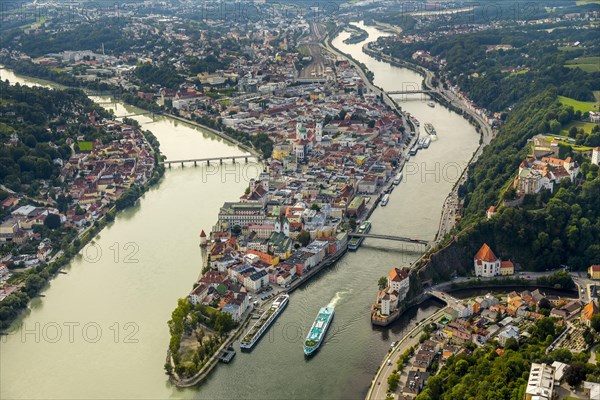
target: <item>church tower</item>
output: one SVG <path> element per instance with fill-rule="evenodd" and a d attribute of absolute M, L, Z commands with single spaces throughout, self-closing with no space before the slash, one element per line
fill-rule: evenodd
<path fill-rule="evenodd" d="M 296 123 L 296 139 L 299 140 L 306 140 L 307 138 L 307 134 L 306 129 L 302 124 L 299 118 Z"/>
<path fill-rule="evenodd" d="M 315 130 L 315 138 L 317 142 L 321 142 L 322 140 L 323 129 L 323 125 L 322 121 L 318 120 L 316 121 Z"/>

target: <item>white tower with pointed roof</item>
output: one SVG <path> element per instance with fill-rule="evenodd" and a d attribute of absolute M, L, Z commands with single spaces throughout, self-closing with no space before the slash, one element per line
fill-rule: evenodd
<path fill-rule="evenodd" d="M 321 142 L 322 140 L 323 129 L 323 125 L 322 121 L 318 120 L 317 119 L 315 126 L 315 138 L 317 142 Z"/>

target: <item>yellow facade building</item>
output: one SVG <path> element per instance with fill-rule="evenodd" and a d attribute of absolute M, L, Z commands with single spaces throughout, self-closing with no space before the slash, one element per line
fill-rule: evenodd
<path fill-rule="evenodd" d="M 591 265 L 588 270 L 589 275 L 591 279 L 600 279 L 600 265 Z"/>

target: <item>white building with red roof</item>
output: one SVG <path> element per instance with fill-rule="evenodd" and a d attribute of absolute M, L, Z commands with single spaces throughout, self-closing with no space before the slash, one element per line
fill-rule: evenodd
<path fill-rule="evenodd" d="M 474 257 L 475 275 L 483 277 L 492 277 L 497 276 L 501 274 L 501 260 L 495 255 L 490 247 L 485 243 L 484 243 L 480 249 Z"/>
<path fill-rule="evenodd" d="M 410 287 L 409 269 L 405 268 L 393 268 L 388 275 L 388 285 L 386 289 L 380 292 L 379 296 L 381 305 L 381 314 L 388 317 L 398 306 L 399 301 L 402 301 L 406 296 Z"/>
<path fill-rule="evenodd" d="M 388 279 L 388 285 L 391 291 L 396 291 L 400 296 L 398 297 L 404 298 L 409 288 L 409 270 L 406 268 L 394 268 L 389 272 Z"/>

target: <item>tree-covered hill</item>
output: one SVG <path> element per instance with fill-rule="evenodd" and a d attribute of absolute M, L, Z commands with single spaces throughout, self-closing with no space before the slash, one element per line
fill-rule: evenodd
<path fill-rule="evenodd" d="M 480 221 L 467 231 L 465 239 L 459 241 L 470 248 L 471 257 L 481 243 L 486 242 L 495 249 L 500 256 L 513 259 L 529 269 L 542 271 L 548 268 L 555 268 L 564 263 L 575 269 L 584 270 L 591 265 L 600 263 L 600 182 L 600 178 L 597 177 L 580 185 L 567 183 L 561 187 L 552 198 L 532 209 L 526 207 L 504 208 L 489 221 Z M 543 196 L 536 200 L 541 201 Z"/>
<path fill-rule="evenodd" d="M 105 134 L 88 124 L 88 115 L 92 112 L 105 117 L 109 116 L 108 112 L 92 102 L 82 91 L 73 89 L 65 90 L 55 90 L 37 87 L 29 87 L 17 85 L 12 86 L 6 82 L 0 82 L 0 91 L 2 95 L 0 102 L 0 181 L 9 188 L 18 192 L 22 190 L 22 185 L 26 185 L 33 194 L 37 180 L 42 179 L 52 181 L 58 177 L 60 170 L 60 164 L 54 160 L 67 160 L 73 151 L 67 142 L 68 137 L 74 140 L 81 135 L 88 141 L 105 138 Z M 59 181 L 53 183 L 60 185 Z"/>
<path fill-rule="evenodd" d="M 129 22 L 126 18 L 117 19 L 104 18 L 99 21 L 89 22 L 79 22 L 73 29 L 63 30 L 57 30 L 50 34 L 41 35 L 34 33 L 26 34 L 17 30 L 6 35 L 4 39 L 4 46 L 25 52 L 32 57 L 39 57 L 51 53 L 56 53 L 68 50 L 90 50 L 100 52 L 104 44 L 104 50 L 109 53 L 120 53 L 129 51 L 138 46 L 142 46 L 155 36 L 149 31 L 144 33 L 145 37 L 141 35 L 135 35 L 126 29 Z"/>
<path fill-rule="evenodd" d="M 556 360 L 570 365 L 565 372 L 565 378 L 568 382 L 577 383 L 584 379 L 597 381 L 600 376 L 600 368 L 596 365 L 587 363 L 589 353 L 572 354 L 569 350 L 561 349 L 546 353 L 545 349 L 560 332 L 560 328 L 549 318 L 544 318 L 537 321 L 529 330 L 532 336 L 520 345 L 516 341 L 506 346 L 504 355 L 499 355 L 496 351 L 496 346 L 492 343 L 476 350 L 471 354 L 463 354 L 451 357 L 439 373 L 428 380 L 424 391 L 417 396 L 416 400 L 452 400 L 456 399 L 469 400 L 523 400 L 532 362 L 552 364 Z"/>
<path fill-rule="evenodd" d="M 597 49 L 597 43 L 590 39 L 590 31 L 567 28 L 548 32 L 520 26 L 482 33 L 450 35 L 435 41 L 405 44 L 384 40 L 384 50 L 405 59 L 418 49 L 426 49 L 440 60 L 446 60 L 445 66 L 438 70 L 438 75 L 456 84 L 478 104 L 496 111 L 504 110 L 504 122 L 495 137 L 475 163 L 469 166 L 467 180 L 459 189 L 459 196 L 463 201 L 462 219 L 454 233 L 455 241 L 446 251 L 449 259 L 462 261 L 454 269 L 462 273 L 470 271 L 473 256 L 484 241 L 490 244 L 503 259 L 511 259 L 527 269 L 542 270 L 565 264 L 578 269 L 585 269 L 591 264 L 600 262 L 600 216 L 598 167 L 573 148 L 600 146 L 600 126 L 581 129 L 588 114 L 573 108 L 571 99 L 594 100 L 594 91 L 600 90 L 600 73 L 565 67 L 567 60 Z M 568 134 L 574 141 L 569 145 L 561 143 L 559 157 L 571 156 L 582 168 L 576 182 L 562 183 L 553 193 L 543 192 L 534 196 L 525 196 L 523 204 L 515 208 L 500 207 L 496 216 L 486 221 L 486 210 L 491 206 L 503 206 L 503 201 L 516 198 L 512 185 L 520 164 L 531 151 L 529 140 L 539 134 L 559 135 Z M 429 268 L 421 273 L 424 278 L 444 279 L 449 277 L 438 268 Z M 567 52 L 561 50 L 558 45 L 571 40 L 581 40 L 582 48 Z M 514 49 L 486 51 L 490 45 L 510 44 Z M 508 67 L 519 67 L 521 72 L 516 74 Z"/>
<path fill-rule="evenodd" d="M 600 90 L 600 72 L 587 72 L 578 68 L 569 68 L 564 65 L 576 57 L 597 55 L 599 49 L 595 29 L 584 30 L 568 27 L 548 32 L 538 27 L 523 27 L 519 29 L 501 29 L 489 31 L 443 36 L 434 40 L 403 43 L 390 38 L 380 38 L 379 43 L 385 52 L 402 59 L 409 60 L 416 51 L 423 50 L 445 63 L 422 61 L 423 65 L 437 72 L 443 80 L 448 79 L 452 84 L 457 85 L 478 105 L 492 111 L 505 111 L 528 97 L 542 92 L 550 86 L 556 87 L 560 95 L 583 101 L 594 101 L 593 90 Z M 578 41 L 581 45 L 569 51 L 562 51 L 562 44 Z M 499 45 L 512 47 L 494 50 L 493 46 Z"/>

